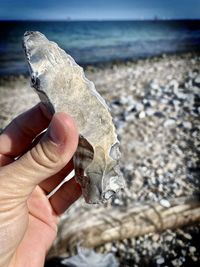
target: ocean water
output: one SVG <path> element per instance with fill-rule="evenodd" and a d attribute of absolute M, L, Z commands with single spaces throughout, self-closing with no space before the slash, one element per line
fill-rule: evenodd
<path fill-rule="evenodd" d="M 81 65 L 95 64 L 108 62 L 118 60 L 129 60 L 167 53 L 177 53 L 187 51 L 200 51 L 200 20 L 198 21 L 80 21 L 46 22 L 36 21 L 6 22 L 0 22 L 0 75 L 19 74 L 26 74 L 28 71 L 25 61 L 21 43 L 22 37 L 25 31 L 29 30 L 33 31 L 37 30 L 43 33 L 51 40 L 55 41 Z"/>

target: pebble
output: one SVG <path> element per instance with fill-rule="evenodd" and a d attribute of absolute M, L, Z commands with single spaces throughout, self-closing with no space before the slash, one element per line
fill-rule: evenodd
<path fill-rule="evenodd" d="M 187 94 L 181 92 L 177 92 L 176 95 L 179 99 L 185 100 L 187 98 Z"/>
<path fill-rule="evenodd" d="M 196 248 L 192 246 L 190 247 L 189 248 L 189 252 L 192 253 L 196 252 Z"/>
<path fill-rule="evenodd" d="M 152 80 L 150 83 L 150 88 L 154 90 L 159 90 L 159 88 L 160 88 L 158 83 L 157 80 Z"/>
<path fill-rule="evenodd" d="M 154 116 L 158 117 L 159 118 L 164 118 L 165 116 L 163 113 L 163 112 L 156 111 L 154 114 Z"/>
<path fill-rule="evenodd" d="M 159 266 L 160 265 L 164 263 L 165 261 L 166 260 L 162 257 L 161 257 L 157 259 L 156 262 Z"/>
<path fill-rule="evenodd" d="M 169 82 L 169 86 L 173 88 L 173 90 L 177 90 L 177 89 L 179 86 L 179 84 L 177 80 L 173 79 Z"/>
<path fill-rule="evenodd" d="M 165 240 L 168 242 L 170 242 L 175 238 L 171 235 L 169 235 L 165 237 Z"/>
<path fill-rule="evenodd" d="M 138 116 L 139 116 L 139 119 L 143 119 L 147 116 L 146 115 L 145 111 L 141 111 Z"/>
<path fill-rule="evenodd" d="M 152 238 L 153 241 L 156 242 L 158 241 L 160 236 L 158 234 L 154 234 Z"/>
<path fill-rule="evenodd" d="M 192 256 L 192 260 L 195 262 L 198 261 L 198 258 L 194 256 Z"/>
<path fill-rule="evenodd" d="M 160 201 L 160 205 L 164 207 L 169 208 L 171 206 L 169 201 L 166 199 L 161 199 Z"/>
<path fill-rule="evenodd" d="M 193 237 L 189 234 L 187 233 L 183 233 L 185 234 L 183 235 L 186 239 L 191 240 L 192 238 Z"/>
<path fill-rule="evenodd" d="M 195 78 L 194 82 L 199 85 L 200 85 L 200 75 L 199 75 Z"/>
<path fill-rule="evenodd" d="M 174 259 L 176 260 L 172 260 L 171 262 L 174 267 L 178 267 L 182 265 L 182 262 L 178 259 Z"/>
<path fill-rule="evenodd" d="M 106 243 L 105 246 L 105 248 L 108 252 L 112 250 L 112 244 L 110 243 Z"/>
<path fill-rule="evenodd" d="M 164 127 L 166 128 L 170 128 L 175 126 L 176 124 L 176 120 L 172 119 L 169 119 L 164 122 Z"/>
<path fill-rule="evenodd" d="M 137 112 L 139 112 L 143 110 L 144 108 L 143 104 L 138 102 L 139 103 L 136 103 L 135 107 Z"/>
<path fill-rule="evenodd" d="M 149 108 L 145 111 L 147 115 L 147 116 L 151 116 L 154 115 L 155 111 L 154 109 Z"/>
<path fill-rule="evenodd" d="M 188 121 L 184 121 L 183 123 L 183 127 L 186 129 L 191 129 L 192 127 L 192 123 Z"/>

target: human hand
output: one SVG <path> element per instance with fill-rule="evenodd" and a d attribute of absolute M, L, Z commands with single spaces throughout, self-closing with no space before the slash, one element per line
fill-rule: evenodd
<path fill-rule="evenodd" d="M 0 242 L 0 267 L 39 267 L 43 266 L 46 254 L 55 239 L 57 231 L 57 226 L 59 215 L 67 209 L 81 195 L 81 191 L 80 187 L 73 178 L 67 182 L 49 199 L 45 196 L 54 189 L 73 168 L 73 164 L 71 159 L 76 149 L 78 142 L 78 133 L 75 125 L 72 119 L 66 113 L 57 113 L 51 118 L 45 115 L 45 110 L 41 103 L 18 117 L 9 124 L 0 136 Z M 37 144 L 32 143 L 36 136 L 48 127 L 48 129 Z"/>

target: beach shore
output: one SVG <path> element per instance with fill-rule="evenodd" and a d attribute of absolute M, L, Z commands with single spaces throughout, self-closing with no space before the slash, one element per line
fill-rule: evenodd
<path fill-rule="evenodd" d="M 186 53 L 177 55 L 166 55 L 133 61 L 121 62 L 98 66 L 87 66 L 86 71 L 86 76 L 95 83 L 97 89 L 107 102 L 110 107 L 120 140 L 122 153 L 121 166 L 126 180 L 131 201 L 151 201 L 155 202 L 172 198 L 197 195 L 200 191 L 200 171 L 199 167 L 200 159 L 200 54 L 192 53 Z M 116 254 L 123 266 L 183 266 L 188 266 L 192 263 L 196 264 L 200 263 L 200 246 L 196 238 L 200 236 L 200 225 L 172 231 L 168 230 L 163 233 L 145 236 L 119 243 L 114 242 L 99 249 L 102 253 L 110 251 Z M 31 107 L 39 101 L 37 96 L 30 87 L 28 77 L 20 76 L 0 77 L 0 129 L 2 129 L 17 115 Z M 119 196 L 112 200 L 112 205 L 119 206 L 126 205 L 129 200 L 123 196 Z M 183 238 L 186 232 L 188 238 Z"/>

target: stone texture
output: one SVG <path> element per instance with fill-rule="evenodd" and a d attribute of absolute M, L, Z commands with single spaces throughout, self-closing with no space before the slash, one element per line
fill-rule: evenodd
<path fill-rule="evenodd" d="M 74 60 L 72 57 L 67 54 L 55 43 L 50 41 L 42 34 L 38 32 L 27 32 L 24 34 L 23 45 L 30 72 L 32 85 L 38 94 L 41 100 L 48 108 L 52 113 L 63 111 L 71 115 L 76 122 L 80 133 L 79 145 L 74 157 L 74 163 L 76 179 L 80 183 L 86 203 L 97 203 L 108 199 L 116 192 L 124 187 L 124 181 L 118 164 L 120 156 L 119 147 L 119 143 L 108 107 L 103 99 L 96 90 L 94 84 L 85 77 L 83 70 Z"/>

